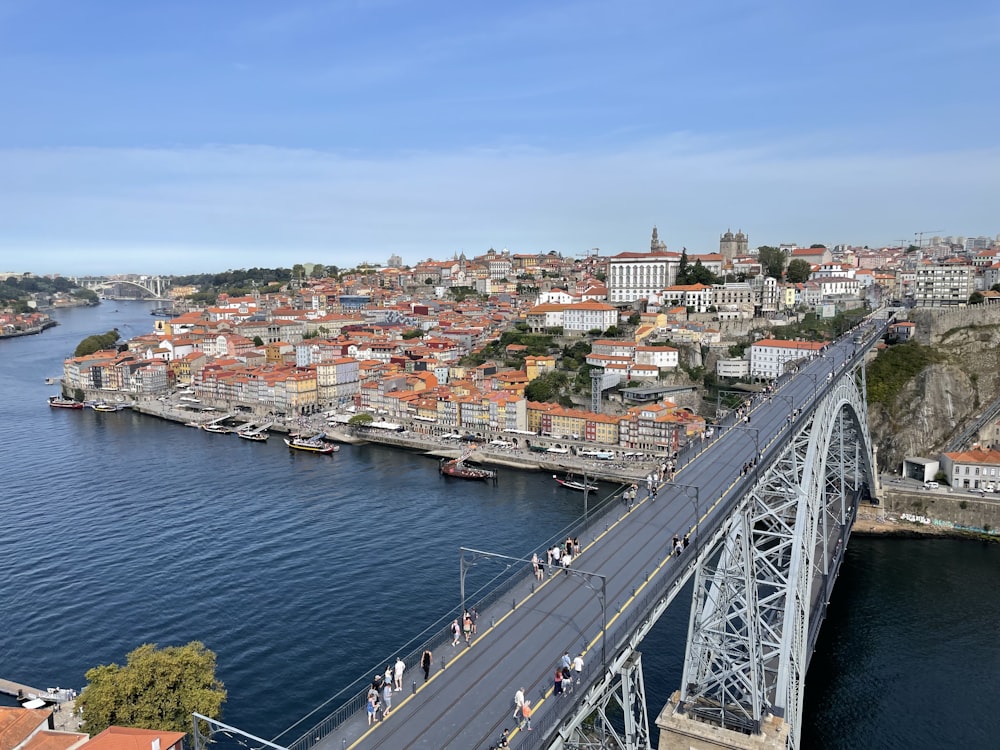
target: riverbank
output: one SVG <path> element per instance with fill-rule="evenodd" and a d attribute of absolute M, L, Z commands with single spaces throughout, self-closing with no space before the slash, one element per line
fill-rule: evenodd
<path fill-rule="evenodd" d="M 212 411 L 193 410 L 185 406 L 156 399 L 145 399 L 131 403 L 133 410 L 142 414 L 184 424 L 217 420 L 228 413 L 226 421 L 235 424 L 261 424 L 270 421 L 269 431 L 280 433 L 299 432 L 324 433 L 327 439 L 348 444 L 374 443 L 416 452 L 439 458 L 456 458 L 465 455 L 470 463 L 548 473 L 574 473 L 595 480 L 618 484 L 630 484 L 641 480 L 659 466 L 655 460 L 613 463 L 569 454 L 551 454 L 559 458 L 545 458 L 547 454 L 530 452 L 526 448 L 493 446 L 486 444 L 462 444 L 424 433 L 384 431 L 375 428 L 330 426 L 321 415 L 291 419 L 268 419 L 240 413 L 226 412 L 223 407 L 213 407 Z M 100 393 L 87 393 L 87 398 L 100 399 Z"/>
<path fill-rule="evenodd" d="M 39 334 L 48 329 L 58 325 L 58 321 L 52 320 L 48 320 L 43 323 L 25 329 L 4 333 L 0 333 L 0 339 L 7 339 Z"/>

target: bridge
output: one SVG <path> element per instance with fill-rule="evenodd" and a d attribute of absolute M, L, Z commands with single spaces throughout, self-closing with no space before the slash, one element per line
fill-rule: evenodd
<path fill-rule="evenodd" d="M 686 446 L 678 457 L 678 472 L 629 509 L 617 501 L 602 514 L 590 514 L 574 532 L 583 548 L 567 570 L 549 570 L 536 579 L 530 561 L 510 558 L 497 551 L 462 549 L 462 578 L 471 567 L 499 562 L 513 572 L 488 597 L 477 602 L 462 601 L 455 614 L 474 604 L 480 615 L 469 646 L 440 637 L 403 656 L 408 667 L 404 689 L 392 693 L 392 712 L 380 723 L 366 720 L 364 684 L 347 702 L 286 747 L 292 750 L 492 748 L 508 728 L 512 748 L 614 748 L 648 750 L 655 748 L 799 747 L 805 677 L 861 497 L 877 488 L 873 450 L 867 428 L 863 358 L 885 330 L 888 320 L 869 320 L 778 381 L 770 393 L 757 396 L 750 410 L 727 415 L 709 440 Z M 692 578 L 694 592 L 681 686 L 656 720 L 662 734 L 655 746 L 645 700 L 640 644 L 647 633 Z M 584 657 L 583 670 L 574 673 L 572 693 L 555 694 L 553 675 L 563 652 Z M 206 719 L 195 723 L 195 749 L 239 730 Z M 534 708 L 530 730 L 513 721 L 513 695 L 521 687 Z M 418 666 L 424 648 L 435 654 L 427 680 Z M 241 733 L 257 746 L 285 747 Z"/>
<path fill-rule="evenodd" d="M 73 278 L 74 282 L 109 299 L 139 299 L 158 300 L 163 299 L 163 295 L 170 285 L 169 280 L 158 276 L 139 275 L 133 278 L 85 277 Z"/>

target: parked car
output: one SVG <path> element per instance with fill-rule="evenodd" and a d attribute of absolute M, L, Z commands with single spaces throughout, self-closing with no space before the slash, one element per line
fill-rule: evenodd
<path fill-rule="evenodd" d="M 938 489 L 940 485 L 935 481 L 924 481 L 924 489 Z"/>

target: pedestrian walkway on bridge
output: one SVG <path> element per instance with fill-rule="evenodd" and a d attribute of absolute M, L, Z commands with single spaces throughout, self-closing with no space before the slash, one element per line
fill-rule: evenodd
<path fill-rule="evenodd" d="M 845 370 L 857 356 L 848 349 L 838 349 L 802 366 L 794 377 L 786 377 L 772 394 L 760 396 L 749 415 L 722 423 L 711 441 L 698 444 L 672 479 L 659 485 L 658 494 L 643 496 L 630 512 L 620 503 L 580 534 L 584 547 L 568 573 L 558 572 L 536 583 L 529 561 L 524 561 L 523 573 L 501 598 L 481 607 L 478 631 L 469 645 L 452 646 L 447 632 L 431 646 L 434 656 L 430 679 L 425 683 L 415 657 L 407 666 L 403 690 L 392 694 L 392 711 L 385 720 L 368 726 L 361 695 L 336 722 L 316 728 L 291 746 L 293 750 L 360 748 L 427 748 L 432 750 L 490 748 L 507 728 L 517 747 L 543 747 L 589 688 L 601 682 L 630 656 L 628 641 L 648 624 L 652 612 L 674 597 L 692 571 L 692 563 L 719 530 L 732 508 L 751 488 L 760 471 L 817 403 L 834 374 Z M 553 695 L 553 675 L 563 653 L 583 654 L 584 666 L 570 695 Z M 520 686 L 533 704 L 532 731 L 515 729 L 513 695 Z M 690 535 L 691 546 L 677 553 L 671 540 Z"/>

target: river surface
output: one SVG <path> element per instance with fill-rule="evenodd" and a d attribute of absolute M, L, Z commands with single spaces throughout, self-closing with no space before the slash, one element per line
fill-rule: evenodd
<path fill-rule="evenodd" d="M 145 642 L 167 646 L 199 639 L 218 655 L 218 674 L 229 692 L 222 719 L 258 736 L 291 742 L 326 710 L 289 730 L 311 710 L 436 631 L 459 600 L 458 550 L 462 545 L 521 557 L 543 549 L 582 513 L 582 496 L 557 487 L 548 475 L 501 469 L 499 485 L 442 479 L 432 458 L 377 446 L 344 446 L 331 458 L 291 452 L 276 438 L 262 445 L 133 414 L 50 409 L 44 399 L 56 390 L 43 380 L 61 374 L 62 361 L 85 336 L 118 327 L 124 339 L 151 330 L 150 303 L 104 302 L 100 307 L 56 311 L 60 325 L 39 335 L 0 341 L 0 412 L 4 428 L 0 506 L 0 676 L 41 687 L 84 687 L 86 670 L 101 663 L 123 663 L 128 652 Z M 853 538 L 807 680 L 803 748 L 995 747 L 1000 651 L 996 636 L 1000 612 L 1000 547 L 976 543 Z M 654 717 L 680 680 L 689 602 L 679 599 L 642 645 L 649 710 Z M 491 573 L 486 565 L 475 568 L 469 586 L 488 585 Z"/>

